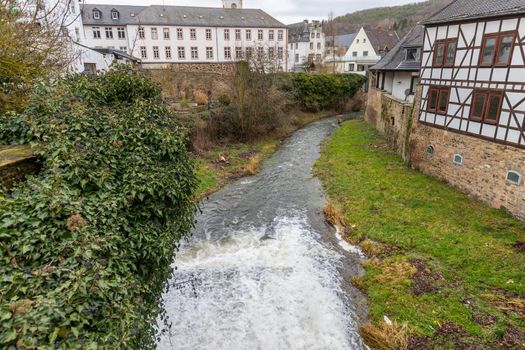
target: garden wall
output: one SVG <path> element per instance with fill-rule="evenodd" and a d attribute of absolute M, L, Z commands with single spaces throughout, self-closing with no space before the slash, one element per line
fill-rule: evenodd
<path fill-rule="evenodd" d="M 24 177 L 29 174 L 36 174 L 40 169 L 37 159 L 33 155 L 29 146 L 10 146 L 8 147 L 0 147 L 0 186 L 3 186 L 9 189 L 17 182 L 23 180 Z"/>

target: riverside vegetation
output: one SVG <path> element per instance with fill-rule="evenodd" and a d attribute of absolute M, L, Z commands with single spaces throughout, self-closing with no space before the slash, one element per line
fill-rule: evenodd
<path fill-rule="evenodd" d="M 0 116 L 0 139 L 7 144 L 31 143 L 42 164 L 42 171 L 18 184 L 8 192 L 0 190 L 0 318 L 0 347 L 10 349 L 20 348 L 65 349 L 155 348 L 155 317 L 164 313 L 160 297 L 172 272 L 171 265 L 180 240 L 191 232 L 198 198 L 226 181 L 220 177 L 243 167 L 247 173 L 257 173 L 257 155 L 261 158 L 275 149 L 280 137 L 321 114 L 305 114 L 294 121 L 286 119 L 286 114 L 294 108 L 318 112 L 326 107 L 340 111 L 364 81 L 361 76 L 328 76 L 265 77 L 255 72 L 243 71 L 249 84 L 240 84 L 244 94 L 233 94 L 216 115 L 203 118 L 210 136 L 216 143 L 207 150 L 213 154 L 221 146 L 226 154 L 233 148 L 238 156 L 230 156 L 228 169 L 220 175 L 210 165 L 211 159 L 189 154 L 195 145 L 196 126 L 174 114 L 162 100 L 158 86 L 129 67 L 115 66 L 112 71 L 98 76 L 75 75 L 34 84 L 33 92 L 22 112 L 9 112 Z M 322 99 L 311 95 L 331 84 L 339 86 Z M 275 107 L 275 100 L 259 92 L 263 87 L 286 102 Z M 284 79 L 285 84 L 268 86 Z M 237 139 L 244 141 L 229 147 Z M 261 110 L 254 116 L 255 107 Z"/>
<path fill-rule="evenodd" d="M 383 138 L 370 126 L 361 120 L 346 122 L 325 144 L 315 170 L 320 177 L 333 204 L 326 208 L 329 216 L 346 227 L 347 238 L 355 244 L 359 244 L 369 257 L 364 263 L 366 274 L 352 282 L 368 296 L 370 324 L 363 326 L 361 332 L 366 342 L 374 349 L 524 349 L 525 342 L 525 232 L 523 223 L 501 210 L 493 209 L 435 179 L 408 168 L 395 153 L 391 152 Z"/>

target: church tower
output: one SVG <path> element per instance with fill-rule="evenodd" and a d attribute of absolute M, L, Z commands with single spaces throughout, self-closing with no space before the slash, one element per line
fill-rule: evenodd
<path fill-rule="evenodd" d="M 241 0 L 223 0 L 223 8 L 240 9 L 242 9 L 243 5 L 243 1 Z"/>

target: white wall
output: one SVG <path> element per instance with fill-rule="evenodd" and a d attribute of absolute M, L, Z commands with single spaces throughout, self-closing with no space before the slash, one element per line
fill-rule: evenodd
<path fill-rule="evenodd" d="M 395 72 L 392 85 L 392 90 L 391 94 L 398 99 L 405 100 L 405 91 L 410 88 L 411 83 L 413 74 L 410 72 Z M 407 101 L 413 101 L 413 95 L 409 95 Z"/>
<path fill-rule="evenodd" d="M 70 68 L 71 72 L 80 73 L 84 72 L 86 63 L 95 64 L 97 71 L 108 71 L 113 61 L 113 55 L 105 55 L 97 52 L 91 49 L 72 43 L 72 49 L 76 57 Z"/>

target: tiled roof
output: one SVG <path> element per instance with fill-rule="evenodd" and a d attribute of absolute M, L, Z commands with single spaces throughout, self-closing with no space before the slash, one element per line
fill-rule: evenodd
<path fill-rule="evenodd" d="M 455 0 L 444 8 L 422 23 L 425 24 L 436 24 L 483 18 L 525 13 L 525 0 Z"/>
<path fill-rule="evenodd" d="M 366 33 L 369 39 L 370 43 L 378 54 L 386 50 L 387 51 L 391 50 L 398 42 L 399 38 L 396 32 L 388 32 L 377 30 L 368 31 L 367 29 Z"/>
<path fill-rule="evenodd" d="M 405 51 L 406 48 L 421 48 L 423 45 L 424 27 L 421 25 L 417 25 L 404 37 L 376 64 L 369 69 L 374 70 L 389 70 L 418 71 L 420 68 L 420 61 L 407 61 Z"/>
<path fill-rule="evenodd" d="M 256 9 L 240 9 L 218 8 L 152 5 L 147 7 L 135 6 L 105 5 L 98 5 L 90 4 L 84 6 L 82 18 L 85 24 L 92 25 L 120 25 L 131 24 L 154 25 L 175 25 L 186 26 L 237 27 L 281 28 L 285 28 L 286 26 L 262 10 Z M 92 12 L 96 8 L 102 12 L 102 18 L 98 20 L 93 19 Z M 120 14 L 119 20 L 111 20 L 111 11 L 114 7 Z M 134 12 L 134 16 L 130 15 Z"/>

